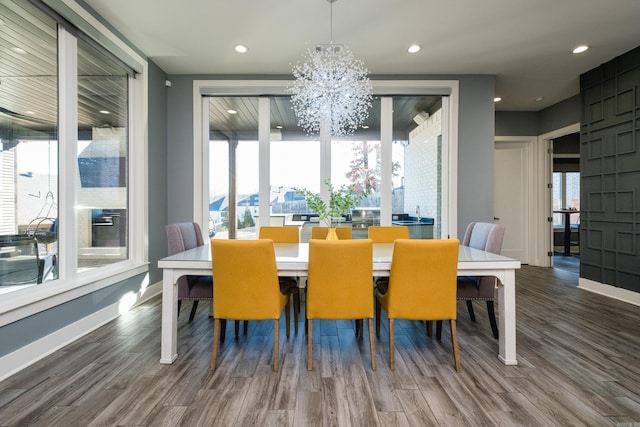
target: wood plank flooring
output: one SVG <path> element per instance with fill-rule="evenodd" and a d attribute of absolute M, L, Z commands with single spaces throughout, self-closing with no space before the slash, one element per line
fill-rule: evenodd
<path fill-rule="evenodd" d="M 470 322 L 465 305 L 460 303 L 457 326 L 463 372 L 455 373 L 447 323 L 441 341 L 427 338 L 423 322 L 396 321 L 396 372 L 389 371 L 386 319 L 380 340 L 376 338 L 377 370 L 372 372 L 367 337 L 355 338 L 353 321 L 316 321 L 314 325 L 313 372 L 306 371 L 306 342 L 301 315 L 299 333 L 286 340 L 283 319 L 280 323 L 280 372 L 272 372 L 272 322 L 251 322 L 248 334 L 233 339 L 233 322 L 228 322 L 227 338 L 220 350 L 216 372 L 209 372 L 213 321 L 207 317 L 208 304 L 201 304 L 194 322 L 187 322 L 191 303 L 184 303 L 179 320 L 179 359 L 172 365 L 159 365 L 161 301 L 158 297 L 0 383 L 0 426 L 17 426 L 395 426 L 640 426 L 640 308 L 578 289 L 575 271 L 524 266 L 517 274 L 517 342 L 518 366 L 505 366 L 496 358 L 498 343 L 492 336 L 484 304 L 475 304 L 477 323 Z"/>

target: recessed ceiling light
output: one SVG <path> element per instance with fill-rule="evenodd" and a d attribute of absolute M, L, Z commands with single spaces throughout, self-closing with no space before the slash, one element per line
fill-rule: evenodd
<path fill-rule="evenodd" d="M 35 115 L 35 112 L 30 110 L 28 110 L 24 112 L 27 114 L 30 115 Z"/>
<path fill-rule="evenodd" d="M 27 53 L 25 50 L 19 47 L 12 47 L 11 49 L 15 52 L 23 55 Z"/>
<path fill-rule="evenodd" d="M 277 125 L 276 128 L 279 129 L 283 129 L 283 126 L 281 125 Z"/>
<path fill-rule="evenodd" d="M 232 114 L 237 114 L 237 111 L 232 109 L 228 109 L 227 112 L 227 113 Z"/>
<path fill-rule="evenodd" d="M 494 102 L 499 102 L 503 99 L 500 97 L 495 97 L 494 100 Z"/>
<path fill-rule="evenodd" d="M 416 44 L 412 44 L 408 49 L 408 52 L 411 53 L 416 53 L 420 51 L 421 50 L 421 46 Z"/>
<path fill-rule="evenodd" d="M 535 99 L 536 102 L 539 102 L 543 100 L 544 99 L 543 96 L 537 96 Z"/>
<path fill-rule="evenodd" d="M 582 53 L 589 49 L 589 46 L 585 45 L 581 45 L 576 47 L 575 47 L 572 52 L 573 53 L 575 54 Z"/>
<path fill-rule="evenodd" d="M 365 129 L 369 129 L 369 125 L 363 125 L 362 128 Z"/>
<path fill-rule="evenodd" d="M 99 111 L 102 115 L 103 114 L 107 115 L 111 113 L 110 111 L 106 110 L 101 110 Z"/>
<path fill-rule="evenodd" d="M 248 49 L 246 46 L 242 45 L 236 45 L 234 49 L 235 49 L 236 52 L 241 53 L 245 53 L 249 50 Z"/>

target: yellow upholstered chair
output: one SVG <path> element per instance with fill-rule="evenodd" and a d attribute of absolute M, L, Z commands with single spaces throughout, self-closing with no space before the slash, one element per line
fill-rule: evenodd
<path fill-rule="evenodd" d="M 299 243 L 300 239 L 299 232 L 299 228 L 296 226 L 261 226 L 259 232 L 259 239 L 270 239 L 274 241 L 274 243 Z"/>
<path fill-rule="evenodd" d="M 259 239 L 270 239 L 275 243 L 299 243 L 300 239 L 300 234 L 298 226 L 261 226 L 259 232 Z M 290 293 L 293 300 L 294 310 L 294 332 L 298 333 L 298 317 L 300 309 L 300 294 L 298 284 L 298 280 L 294 277 L 279 277 L 280 288 L 282 293 Z"/>
<path fill-rule="evenodd" d="M 373 328 L 374 302 L 371 282 L 372 272 L 372 243 L 370 239 L 354 240 L 328 240 L 312 239 L 309 243 L 309 256 L 306 311 L 307 321 L 307 369 L 312 370 L 312 329 L 313 319 L 368 319 L 370 348 L 372 369 L 376 370 L 375 347 Z"/>
<path fill-rule="evenodd" d="M 278 355 L 279 343 L 279 319 L 284 308 L 286 316 L 286 336 L 289 337 L 290 328 L 289 315 L 289 295 L 280 293 L 274 246 L 272 240 L 225 240 L 211 239 L 212 269 L 215 278 L 214 297 L 214 333 L 211 363 L 211 370 L 215 370 L 219 341 L 221 319 L 246 320 L 274 320 L 274 371 L 278 371 L 279 363 Z"/>
<path fill-rule="evenodd" d="M 460 370 L 460 365 L 456 329 L 456 310 L 457 270 L 459 243 L 458 239 L 442 240 L 419 240 L 399 239 L 394 242 L 394 248 L 387 290 L 377 284 L 376 293 L 376 335 L 380 335 L 380 307 L 386 311 L 389 321 L 389 361 L 391 370 L 395 370 L 394 347 L 394 319 L 427 320 L 430 327 L 431 321 L 450 320 L 451 338 L 456 372 Z"/>
<path fill-rule="evenodd" d="M 410 239 L 409 228 L 406 226 L 368 226 L 368 238 L 372 240 L 375 243 L 393 243 L 397 239 Z"/>
<path fill-rule="evenodd" d="M 311 239 L 326 239 L 328 231 L 328 227 L 320 226 L 313 226 L 311 234 Z M 352 239 L 352 229 L 349 227 L 336 227 L 336 233 L 339 240 L 348 240 Z"/>
<path fill-rule="evenodd" d="M 409 228 L 406 226 L 368 226 L 368 238 L 372 240 L 375 243 L 392 243 L 397 239 L 410 239 Z M 388 277 L 375 277 L 374 282 L 381 286 L 388 284 Z"/>

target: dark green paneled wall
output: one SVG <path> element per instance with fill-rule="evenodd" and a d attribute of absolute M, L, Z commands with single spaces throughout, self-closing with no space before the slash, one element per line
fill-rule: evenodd
<path fill-rule="evenodd" d="M 602 283 L 640 292 L 640 47 L 631 51 L 581 76 L 582 112 L 581 141 L 581 276 Z"/>

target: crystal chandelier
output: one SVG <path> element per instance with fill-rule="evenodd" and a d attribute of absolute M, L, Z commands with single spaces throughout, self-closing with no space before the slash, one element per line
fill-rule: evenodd
<path fill-rule="evenodd" d="M 351 51 L 340 45 L 333 43 L 332 24 L 332 5 L 335 0 L 327 0 L 331 5 L 331 44 L 318 46 L 313 50 L 307 50 L 308 61 L 294 66 L 292 72 L 295 80 L 286 90 L 291 93 L 292 107 L 300 126 L 309 134 L 318 134 L 321 127 L 326 127 L 333 136 L 351 135 L 362 125 L 368 114 L 372 99 L 372 87 L 368 77 L 368 71 L 362 61 L 355 59 Z"/>

